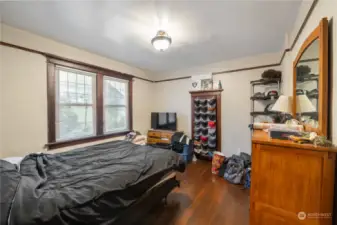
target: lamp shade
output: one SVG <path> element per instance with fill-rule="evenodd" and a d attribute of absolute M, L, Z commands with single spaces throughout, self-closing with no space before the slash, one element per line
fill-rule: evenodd
<path fill-rule="evenodd" d="M 289 96 L 281 95 L 275 103 L 271 110 L 272 111 L 280 112 L 290 114 L 292 113 L 291 98 Z"/>
<path fill-rule="evenodd" d="M 312 103 L 306 95 L 297 95 L 296 98 L 296 112 L 299 113 L 312 112 L 316 112 L 316 109 Z"/>

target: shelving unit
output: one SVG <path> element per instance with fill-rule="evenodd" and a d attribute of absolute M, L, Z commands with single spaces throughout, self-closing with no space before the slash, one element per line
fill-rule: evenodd
<path fill-rule="evenodd" d="M 278 114 L 275 112 L 269 112 L 259 111 L 255 111 L 255 101 L 264 101 L 277 100 L 279 96 L 273 97 L 268 96 L 258 97 L 254 97 L 255 91 L 255 86 L 259 86 L 261 85 L 265 86 L 270 85 L 277 84 L 277 90 L 280 96 L 280 93 L 281 79 L 272 79 L 268 80 L 264 79 L 258 79 L 260 80 L 255 80 L 250 82 L 251 86 L 251 98 L 250 96 L 251 104 L 251 114 L 250 112 L 251 118 L 251 123 L 254 123 L 254 117 L 257 116 L 261 115 L 270 116 Z"/>
<path fill-rule="evenodd" d="M 221 95 L 222 89 L 213 89 L 215 90 L 193 91 L 190 92 L 191 96 L 191 126 L 192 136 L 194 143 L 194 152 L 197 157 L 201 159 L 211 160 L 211 156 L 214 151 L 221 151 Z M 210 127 L 209 125 L 210 120 L 216 126 Z M 206 140 L 202 140 L 202 136 L 208 139 Z M 212 148 L 209 141 L 213 141 Z M 202 104 L 200 101 L 206 102 Z M 199 125 L 195 124 L 198 122 L 200 123 Z M 206 116 L 206 119 L 201 117 Z M 211 130 L 213 131 L 211 136 Z"/>

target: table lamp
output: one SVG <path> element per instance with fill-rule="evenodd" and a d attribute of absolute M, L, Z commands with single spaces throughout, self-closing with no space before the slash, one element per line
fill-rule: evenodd
<path fill-rule="evenodd" d="M 285 122 L 287 119 L 287 114 L 290 115 L 292 114 L 292 104 L 291 97 L 289 96 L 281 95 L 275 103 L 271 110 L 272 111 L 274 111 L 279 112 L 283 114 L 283 119 L 282 117 L 281 123 Z"/>
<path fill-rule="evenodd" d="M 291 114 L 292 113 L 291 98 L 290 96 L 281 95 L 275 103 L 271 110 L 274 111 L 283 113 L 287 114 Z"/>
<path fill-rule="evenodd" d="M 312 103 L 306 95 L 297 95 L 296 98 L 296 112 L 300 114 L 301 116 L 301 113 L 312 112 L 316 112 L 316 109 Z"/>

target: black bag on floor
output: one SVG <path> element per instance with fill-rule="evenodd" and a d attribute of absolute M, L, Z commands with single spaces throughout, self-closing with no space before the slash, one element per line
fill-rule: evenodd
<path fill-rule="evenodd" d="M 182 132 L 175 132 L 172 137 L 171 139 L 172 149 L 174 151 L 181 154 L 182 152 L 183 154 L 184 146 L 186 145 L 190 145 L 191 147 L 191 140 Z"/>

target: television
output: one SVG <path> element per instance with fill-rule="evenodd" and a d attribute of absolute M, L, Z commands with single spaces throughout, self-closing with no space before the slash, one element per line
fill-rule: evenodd
<path fill-rule="evenodd" d="M 176 131 L 177 129 L 177 120 L 176 113 L 170 112 L 152 112 L 151 115 L 151 128 L 154 129 L 165 130 L 169 130 Z"/>

